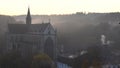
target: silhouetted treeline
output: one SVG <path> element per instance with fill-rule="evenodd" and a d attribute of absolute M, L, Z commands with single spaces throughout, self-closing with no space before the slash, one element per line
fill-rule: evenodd
<path fill-rule="evenodd" d="M 0 57 L 0 67 L 3 68 L 55 68 L 55 66 L 53 62 L 53 60 L 51 60 L 51 59 L 48 55 L 39 53 L 40 54 L 32 55 L 31 55 L 24 57 L 23 56 L 19 51 L 14 50 L 12 51 L 7 52 L 9 53 L 4 54 L 1 56 Z"/>

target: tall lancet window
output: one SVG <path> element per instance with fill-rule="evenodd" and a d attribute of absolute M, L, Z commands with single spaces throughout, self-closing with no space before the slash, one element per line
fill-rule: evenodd
<path fill-rule="evenodd" d="M 45 43 L 44 47 L 44 51 L 49 57 L 53 59 L 54 57 L 54 45 L 53 40 L 49 37 L 48 37 Z"/>

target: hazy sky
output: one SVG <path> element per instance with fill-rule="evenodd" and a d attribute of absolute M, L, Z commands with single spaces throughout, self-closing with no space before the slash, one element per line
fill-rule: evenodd
<path fill-rule="evenodd" d="M 79 12 L 120 12 L 120 0 L 0 0 L 0 14 L 11 15 L 17 15 L 26 14 L 27 11 L 27 7 L 30 6 L 31 12 L 31 14 L 50 14 L 48 15 L 53 14 L 67 14 Z"/>

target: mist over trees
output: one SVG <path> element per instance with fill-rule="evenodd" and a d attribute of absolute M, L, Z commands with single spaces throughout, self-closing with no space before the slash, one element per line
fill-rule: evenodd
<path fill-rule="evenodd" d="M 50 19 L 52 25 L 57 29 L 58 41 L 58 46 L 60 49 L 62 44 L 64 47 L 65 52 L 75 52 L 80 50 L 85 49 L 90 46 L 97 45 L 101 45 L 101 35 L 105 35 L 106 37 L 106 41 L 111 41 L 112 49 L 116 51 L 118 51 L 120 48 L 119 46 L 120 42 L 120 36 L 119 38 L 120 30 L 120 24 L 119 26 L 120 18 L 120 13 L 116 12 L 117 13 L 89 13 L 87 14 L 80 12 L 75 13 L 77 14 L 60 15 L 32 15 L 32 23 L 34 24 L 38 23 L 42 23 L 49 22 Z M 7 30 L 7 24 L 10 23 L 18 23 L 22 24 L 25 23 L 25 19 L 26 17 L 25 15 L 15 16 L 12 17 L 8 16 L 0 15 L 0 46 L 4 46 L 5 44 L 5 36 L 4 38 L 5 33 Z"/>

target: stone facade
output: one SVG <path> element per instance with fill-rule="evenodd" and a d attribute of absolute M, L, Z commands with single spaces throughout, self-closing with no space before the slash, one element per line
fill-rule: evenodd
<path fill-rule="evenodd" d="M 31 18 L 30 11 L 28 8 L 28 13 L 26 19 L 26 24 L 8 24 L 8 32 L 6 33 L 7 47 L 7 51 L 14 50 L 12 49 L 20 51 L 23 55 L 32 54 L 41 53 L 45 53 L 53 59 L 57 58 L 56 57 L 56 46 L 57 48 L 56 43 L 57 42 L 56 35 L 56 31 L 50 23 L 51 22 L 39 24 L 31 24 Z"/>

